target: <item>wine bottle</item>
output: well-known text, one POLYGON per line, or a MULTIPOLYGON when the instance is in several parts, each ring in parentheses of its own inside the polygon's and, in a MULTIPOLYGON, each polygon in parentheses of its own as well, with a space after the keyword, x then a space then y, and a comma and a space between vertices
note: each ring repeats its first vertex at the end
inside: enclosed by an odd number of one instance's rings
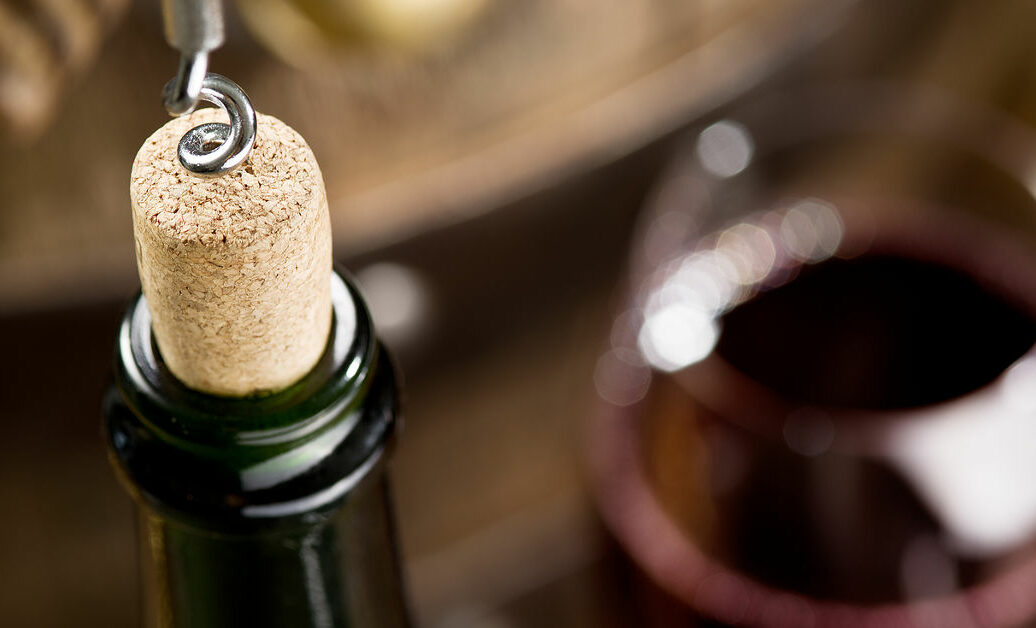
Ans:
POLYGON ((339 626, 392 627, 408 625, 384 463, 385 453, 398 423, 396 380, 390 361, 374 337, 370 318, 356 290, 337 274, 332 275, 333 324, 326 350, 313 370, 295 385, 272 395, 241 398, 222 397, 190 390, 169 372, 153 342, 150 313, 143 295, 128 309, 120 329, 115 354, 115 381, 105 400, 106 435, 112 459, 124 483, 138 503, 141 571, 145 588, 143 610, 146 625, 164 628, 262 626, 330 628, 339 626))

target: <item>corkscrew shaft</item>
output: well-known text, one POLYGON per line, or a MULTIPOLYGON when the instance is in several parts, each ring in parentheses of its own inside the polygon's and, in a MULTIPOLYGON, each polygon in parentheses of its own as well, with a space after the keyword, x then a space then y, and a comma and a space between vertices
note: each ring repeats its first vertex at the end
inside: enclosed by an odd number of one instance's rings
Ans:
POLYGON ((169 45, 181 53, 181 57, 177 75, 164 94, 164 104, 171 115, 182 115, 190 112, 197 106, 207 69, 209 53, 221 46, 224 40, 224 25, 221 0, 163 0, 162 5, 166 39, 169 45))

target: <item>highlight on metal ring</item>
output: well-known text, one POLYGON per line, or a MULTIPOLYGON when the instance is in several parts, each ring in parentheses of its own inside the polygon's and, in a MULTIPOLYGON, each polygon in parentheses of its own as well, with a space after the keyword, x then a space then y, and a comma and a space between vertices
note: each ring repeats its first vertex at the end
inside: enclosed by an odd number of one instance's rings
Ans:
MULTIPOLYGON (((198 99, 217 105, 229 115, 230 123, 206 123, 192 129, 185 134, 178 144, 178 157, 181 164, 192 173, 204 176, 213 176, 226 173, 241 165, 247 158, 256 138, 256 113, 244 91, 234 82, 220 75, 210 73, 205 76, 198 99)), ((171 92, 173 88, 167 85, 167 92, 171 92)))

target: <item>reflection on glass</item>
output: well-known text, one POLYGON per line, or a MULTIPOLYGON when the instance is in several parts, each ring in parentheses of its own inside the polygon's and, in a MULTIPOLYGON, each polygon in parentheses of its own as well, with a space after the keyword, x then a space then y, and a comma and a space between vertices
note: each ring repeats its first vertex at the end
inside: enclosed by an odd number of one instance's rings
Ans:
POLYGON ((752 295, 778 271, 819 262, 835 254, 842 237, 843 223, 832 205, 813 199, 806 199, 794 203, 787 209, 765 213, 750 221, 739 222, 704 240, 714 242, 674 262, 675 272, 661 272, 664 277, 646 300, 638 342, 645 360, 654 367, 668 373, 682 369, 709 356, 718 339, 721 325, 719 317, 752 295))
POLYGON ((702 359, 711 353, 718 337, 718 324, 709 312, 696 304, 675 303, 666 305, 647 315, 637 341, 648 362, 663 371, 672 372, 702 359))
POLYGON ((843 225, 840 217, 833 206, 817 199, 806 199, 791 206, 782 218, 780 226, 781 241, 791 256, 800 261, 807 262, 817 262, 833 255, 837 251, 842 239, 843 225))

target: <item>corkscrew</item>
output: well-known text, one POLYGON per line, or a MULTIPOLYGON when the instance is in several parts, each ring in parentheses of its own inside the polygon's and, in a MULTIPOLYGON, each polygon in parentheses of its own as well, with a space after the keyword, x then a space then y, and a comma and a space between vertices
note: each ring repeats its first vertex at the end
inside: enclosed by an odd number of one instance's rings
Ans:
POLYGON ((240 86, 223 76, 208 72, 209 53, 222 45, 224 38, 224 25, 221 0, 162 0, 166 42, 181 53, 177 74, 163 88, 163 104, 171 116, 190 114, 203 100, 223 109, 229 117, 229 123, 206 123, 193 128, 184 135, 178 145, 178 158, 183 167, 195 174, 205 176, 221 175, 241 165, 247 158, 256 138, 256 114, 249 99, 240 86))

